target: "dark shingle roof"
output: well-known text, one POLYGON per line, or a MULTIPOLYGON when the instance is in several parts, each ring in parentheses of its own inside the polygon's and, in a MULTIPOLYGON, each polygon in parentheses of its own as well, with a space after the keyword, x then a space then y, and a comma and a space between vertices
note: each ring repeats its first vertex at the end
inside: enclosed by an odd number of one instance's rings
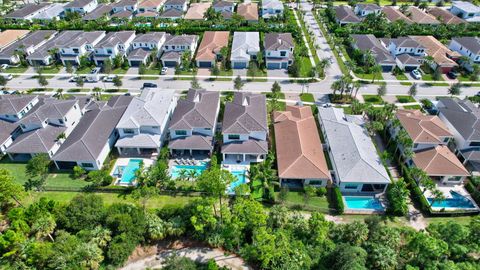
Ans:
POLYGON ((265 95, 261 94, 246 93, 240 92, 235 92, 233 101, 225 104, 224 116, 222 130, 223 133, 249 134, 251 132, 262 131, 267 132, 268 130, 267 120, 266 103, 265 95))
POLYGON ((451 39, 454 40, 474 54, 480 54, 480 38, 478 37, 456 37, 451 39))
POLYGON ((42 3, 40 4, 28 4, 19 9, 16 10, 6 15, 5 14, 5 18, 22 19, 34 13, 46 8, 46 7, 50 5, 50 3, 42 3))
POLYGON ((112 6, 107 4, 100 4, 91 12, 86 14, 82 19, 85 20, 96 20, 100 18, 105 15, 109 15, 112 10, 112 6))
POLYGON ((213 128, 215 125, 217 117, 217 109, 219 105, 219 93, 195 89, 190 89, 187 95, 186 99, 180 99, 177 104, 176 108, 172 117, 169 128, 174 129, 191 129, 196 127, 203 128, 213 128))
POLYGON ((469 140, 480 141, 480 109, 476 107, 473 103, 468 100, 461 100, 450 98, 441 98, 439 104, 439 111, 450 123, 460 134, 464 139, 469 140))
POLYGON ((39 96, 33 95, 18 96, 4 95, 5 96, 0 96, 0 114, 16 114, 18 113, 26 106, 36 98, 39 96))
POLYGON ((340 5, 342 6, 337 6, 335 7, 336 19, 342 22, 358 23, 361 22, 361 19, 355 15, 355 14, 351 8, 346 6, 340 5))
POLYGON ((294 46, 294 42, 291 33, 266 33, 265 36, 264 40, 265 50, 287 50, 294 46))

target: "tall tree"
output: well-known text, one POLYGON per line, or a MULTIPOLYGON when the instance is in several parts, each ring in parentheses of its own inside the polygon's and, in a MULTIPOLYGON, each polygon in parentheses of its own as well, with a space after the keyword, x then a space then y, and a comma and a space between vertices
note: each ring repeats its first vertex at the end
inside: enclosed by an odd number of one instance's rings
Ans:
POLYGON ((448 90, 448 94, 452 96, 457 96, 461 94, 461 84, 459 83, 455 83, 450 86, 448 90))
POLYGON ((40 73, 37 77, 37 78, 39 85, 45 88, 46 88, 46 87, 49 83, 45 76, 41 74, 40 73))
POLYGON ((377 95, 380 97, 382 97, 386 95, 387 91, 386 85, 384 84, 383 84, 379 86, 377 90, 377 95))
POLYGON ((234 89, 238 91, 239 91, 243 88, 244 84, 240 76, 239 75, 235 78, 234 83, 234 89))
POLYGON ((51 163, 50 159, 48 155, 41 153, 43 154, 38 154, 31 158, 28 162, 26 166, 26 175, 31 178, 35 178, 32 186, 29 187, 34 187, 38 190, 41 190, 48 176, 49 171, 49 167, 51 163))
POLYGON ((32 231, 35 232, 36 239, 40 239, 45 237, 48 236, 51 241, 54 242, 54 239, 51 234, 53 233, 56 227, 56 222, 54 218, 50 213, 42 215, 40 217, 36 219, 32 225, 32 231))
POLYGON ((408 92, 409 96, 414 97, 417 95, 417 84, 415 83, 413 83, 410 87, 408 92))
POLYGON ((197 78, 195 77, 193 77, 191 82, 191 86, 190 87, 194 89, 198 89, 201 88, 200 84, 197 78))
POLYGON ((4 169, 0 169, 0 204, 2 207, 8 204, 13 200, 19 205, 22 205, 20 201, 24 195, 24 191, 23 187, 15 182, 14 178, 10 172, 10 171, 4 169))
POLYGON ((113 82, 114 86, 116 86, 119 91, 120 87, 124 84, 123 83, 120 77, 118 76, 117 76, 113 78, 113 82))

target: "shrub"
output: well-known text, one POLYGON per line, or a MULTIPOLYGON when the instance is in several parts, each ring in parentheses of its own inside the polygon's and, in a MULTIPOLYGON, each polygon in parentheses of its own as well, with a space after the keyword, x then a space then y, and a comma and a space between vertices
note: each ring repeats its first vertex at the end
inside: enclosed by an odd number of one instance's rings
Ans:
POLYGON ((344 213, 344 205, 342 197, 342 195, 339 188, 337 187, 335 187, 331 189, 331 195, 330 195, 332 202, 333 207, 335 207, 337 215, 338 213, 339 215, 344 213))
POLYGON ((433 104, 431 100, 427 99, 423 99, 419 102, 421 102, 423 106, 427 109, 431 109, 433 106, 433 104))
POLYGON ((322 197, 326 195, 327 193, 327 189, 324 187, 319 187, 319 189, 318 187, 316 191, 317 195, 317 196, 322 197))
POLYGON ((397 181, 389 185, 387 189, 387 198, 389 202, 387 212, 393 215, 399 216, 403 216, 407 214, 408 210, 408 205, 407 201, 409 194, 406 183, 403 179, 398 179, 397 181))
POLYGON ((423 193, 415 180, 411 175, 409 170, 405 165, 401 164, 400 163, 401 170, 408 187, 409 187, 413 199, 418 202, 422 211, 426 212, 430 212, 431 210, 430 204, 427 200, 423 194, 423 193))
POLYGON ((468 183, 466 183, 465 187, 477 204, 480 204, 480 191, 477 190, 472 182, 473 181, 468 181, 468 183))
POLYGON ((79 178, 85 175, 86 173, 86 172, 83 168, 79 166, 75 166, 73 169, 73 177, 75 178, 79 178))
POLYGON ((94 182, 92 183, 99 186, 106 186, 111 184, 113 180, 113 177, 109 175, 110 174, 106 171, 104 170, 101 170, 97 171, 90 171, 87 176, 86 181, 90 182, 94 182))

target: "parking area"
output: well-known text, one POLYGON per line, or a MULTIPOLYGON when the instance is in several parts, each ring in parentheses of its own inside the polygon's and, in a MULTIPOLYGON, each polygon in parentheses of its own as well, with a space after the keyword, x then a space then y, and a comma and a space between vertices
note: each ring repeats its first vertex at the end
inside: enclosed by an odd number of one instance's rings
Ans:
POLYGON ((288 73, 286 69, 270 69, 272 70, 267 70, 267 73, 268 77, 272 77, 287 78, 289 77, 288 73))

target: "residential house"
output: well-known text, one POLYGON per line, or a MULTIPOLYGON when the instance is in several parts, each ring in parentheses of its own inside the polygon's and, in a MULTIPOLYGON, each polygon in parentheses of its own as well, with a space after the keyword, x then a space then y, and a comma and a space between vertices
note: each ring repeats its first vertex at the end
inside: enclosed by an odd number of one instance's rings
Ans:
POLYGON ((169 11, 167 10, 173 9, 181 11, 182 13, 187 11, 188 4, 187 0, 167 0, 164 5, 164 11, 169 11))
POLYGON ((64 7, 67 3, 54 3, 50 5, 46 9, 34 15, 32 19, 41 20, 57 20, 61 19, 64 15, 64 7))
POLYGON ((0 52, 6 47, 25 37, 31 31, 27 30, 12 30, 8 29, 1 32, 0 33, 0 52))
POLYGON ((459 65, 454 61, 457 60, 462 56, 459 53, 452 51, 435 38, 432 36, 410 36, 415 40, 424 47, 426 48, 427 55, 432 57, 434 61, 426 61, 432 69, 440 68, 442 73, 447 73, 459 65))
POLYGON ((407 17, 408 17, 414 22, 418 24, 422 24, 435 25, 440 24, 440 21, 439 21, 432 15, 426 13, 417 7, 413 6, 410 6, 405 13, 407 17))
POLYGON ((165 42, 162 47, 162 51, 163 53, 161 57, 162 66, 167 67, 175 67, 181 64, 181 60, 182 54, 188 52, 191 59, 195 52, 197 47, 198 37, 197 35, 180 35, 174 36, 167 33, 165 42))
POLYGON ((267 141, 268 131, 266 101, 266 96, 263 94, 259 94, 240 92, 235 92, 232 102, 226 102, 225 107, 222 128, 223 143, 221 151, 223 158, 223 163, 227 163, 231 164, 242 163, 260 162, 265 159, 268 152, 268 145, 267 141))
POLYGON ((112 3, 111 5, 112 7, 112 12, 114 13, 118 13, 126 11, 135 12, 137 9, 138 3, 137 5, 137 0, 120 0, 120 1, 112 3))
POLYGON ((165 0, 142 0, 138 5, 138 12, 142 13, 147 12, 158 12, 162 6, 164 4, 165 0))
POLYGON ((260 12, 262 17, 266 19, 273 17, 283 16, 284 11, 284 7, 282 2, 278 0, 262 0, 261 4, 262 4, 261 10, 260 12))
POLYGON ((56 36, 57 31, 53 30, 38 30, 30 33, 23 38, 12 43, 0 51, 0 64, 19 64, 21 59, 20 55, 27 56, 34 52, 40 47, 56 36))
POLYGON ((335 12, 336 22, 341 26, 354 23, 359 23, 362 21, 361 20, 354 12, 349 6, 339 5, 341 6, 335 6, 335 12))
POLYGON ((342 108, 319 108, 319 120, 321 129, 324 136, 326 148, 328 151, 332 167, 333 167, 332 178, 335 185, 339 187, 341 192, 345 194, 359 193, 368 194, 376 194, 385 192, 387 187, 391 183, 388 173, 383 165, 375 147, 365 128, 365 124, 361 116, 345 115, 342 108))
POLYGON ((163 19, 177 20, 182 18, 184 14, 184 11, 175 8, 171 8, 169 9, 164 9, 164 10, 160 15, 159 17, 163 19))
POLYGON ((131 50, 127 57, 130 66, 139 66, 142 64, 146 65, 153 51, 157 50, 155 57, 158 57, 160 53, 159 50, 163 45, 166 39, 166 32, 148 32, 150 33, 141 34, 136 36, 132 43, 132 52, 131 50))
POLYGON ((131 101, 133 97, 123 96, 114 96, 105 104, 98 104, 90 109, 88 109, 76 127, 64 142, 52 159, 58 169, 71 169, 76 166, 79 166, 86 170, 98 170, 102 168, 105 161, 118 138, 118 133, 115 128, 131 101))
POLYGON ((396 8, 392 6, 384 6, 383 8, 382 6, 382 11, 388 21, 391 22, 399 21, 399 20, 403 21, 407 24, 412 24, 413 22, 410 18, 406 16, 396 8))
POLYGON ((398 38, 386 39, 381 39, 382 44, 389 50, 391 55, 394 56, 396 63, 399 68, 408 72, 419 68, 423 62, 424 58, 426 55, 426 48, 414 39, 410 37, 396 37, 398 38))
POLYGON ((125 57, 130 49, 131 44, 135 37, 135 31, 120 31, 118 32, 109 32, 102 41, 97 44, 94 48, 94 56, 93 58, 96 65, 102 65, 105 60, 108 59, 112 60, 118 55, 125 57))
POLYGON ((354 41, 353 47, 359 50, 363 53, 370 52, 375 59, 376 64, 380 65, 382 67, 382 71, 387 72, 392 71, 396 65, 396 61, 389 52, 380 42, 373 34, 369 34, 367 35, 351 35, 354 41))
POLYGON ((211 7, 212 3, 210 2, 203 2, 199 3, 194 3, 190 4, 190 6, 186 14, 185 13, 184 19, 189 20, 206 20, 205 15, 208 9, 211 7))
POLYGON ((165 89, 161 91, 156 91, 152 89, 145 89, 139 97, 134 97, 120 120, 116 126, 119 138, 115 145, 120 155, 132 156, 158 154, 163 144, 167 134, 167 129, 169 122, 177 103, 177 98, 174 90, 169 90, 165 89))
POLYGON ((246 21, 251 22, 257 22, 259 17, 258 12, 258 5, 259 4, 250 2, 248 3, 244 3, 238 4, 237 9, 237 14, 243 17, 246 21))
POLYGON ((80 65, 80 58, 83 56, 89 56, 93 52, 94 48, 106 35, 105 31, 94 31, 90 32, 78 31, 66 31, 71 32, 70 39, 66 39, 62 36, 63 40, 59 40, 64 44, 58 44, 58 52, 61 60, 64 66, 68 62, 73 65, 80 65))
POLYGON ((257 55, 260 51, 259 36, 259 32, 234 32, 234 35, 232 45, 230 61, 231 61, 231 67, 234 69, 244 69, 248 68, 250 61, 256 59, 257 55))
POLYGON ((1 156, 6 154, 6 150, 13 142, 13 134, 18 128, 18 124, 9 122, 8 121, 0 120, 0 152, 1 156))
POLYGON ((469 58, 471 62, 476 63, 480 63, 480 38, 478 37, 456 37, 451 40, 449 45, 449 49, 469 58))
POLYGON ((451 13, 469 22, 476 22, 480 21, 480 7, 475 5, 470 2, 464 1, 452 1, 452 6, 450 10, 451 13))
POLYGON ((287 69, 293 62, 293 54, 295 45, 291 33, 266 33, 264 38, 265 58, 266 65, 267 69, 287 69))
POLYGON ((446 125, 453 134, 454 138, 454 142, 453 146, 457 151, 458 158, 472 171, 479 173, 480 171, 480 109, 468 100, 462 100, 451 98, 441 98, 437 104, 439 112, 438 116, 446 125))
POLYGON ((137 13, 136 12, 135 17, 152 18, 159 18, 160 14, 158 12, 148 11, 144 11, 146 12, 137 13))
POLYGON ((81 14, 85 14, 90 12, 94 10, 97 6, 98 4, 97 0, 74 0, 65 5, 64 8, 65 12, 76 12, 81 14))
POLYGON ((312 113, 310 106, 289 106, 286 107, 286 111, 278 111, 274 112, 274 124, 278 173, 280 184, 281 186, 298 187, 309 185, 320 187, 324 187, 331 182, 331 177, 318 131, 316 121, 312 113))
POLYGON ((113 20, 113 18, 123 21, 128 21, 132 19, 134 14, 135 13, 129 10, 124 10, 116 13, 114 13, 110 16, 113 20))
POLYGON ((221 57, 227 57, 226 55, 224 56, 221 55, 221 48, 228 47, 229 37, 229 31, 205 31, 201 42, 198 48, 197 53, 195 59, 198 68, 212 68, 215 64, 217 59, 221 57))
POLYGON ((21 129, 11 145, 5 151, 11 160, 25 161, 37 154, 44 153, 51 157, 55 154, 62 144, 78 123, 81 117, 81 112, 77 100, 59 100, 52 98, 42 97, 36 105, 21 119, 18 122, 21 129))
POLYGON ((211 154, 213 149, 213 138, 217 125, 217 118, 220 107, 220 97, 219 92, 215 92, 196 89, 190 89, 185 99, 179 99, 171 120, 169 126, 170 141, 168 147, 171 154, 182 154, 189 153, 191 157, 196 154, 211 154))
POLYGON ((35 16, 43 12, 48 9, 51 4, 50 3, 46 3, 34 4, 29 3, 20 8, 13 11, 13 12, 9 13, 4 16, 5 19, 20 20, 27 20, 31 21, 35 16))
POLYGON ((368 4, 358 3, 360 4, 356 4, 354 8, 354 13, 361 17, 365 17, 370 14, 380 14, 381 12, 381 7, 376 4, 368 4))
POLYGON ((111 14, 112 14, 113 7, 109 4, 99 4, 96 8, 89 13, 84 15, 82 18, 82 20, 86 21, 90 21, 102 19, 102 18, 109 19, 111 14))
POLYGON ((215 12, 220 12, 224 19, 231 19, 235 9, 235 3, 233 2, 220 0, 218 1, 214 1, 212 6, 215 11, 215 12))
POLYGON ((9 122, 16 122, 22 119, 39 101, 39 97, 36 95, 0 95, 0 119, 5 120, 9 122))
POLYGON ((466 23, 466 21, 454 15, 448 11, 440 7, 433 7, 429 9, 428 10, 428 14, 432 15, 433 16, 442 23, 447 24, 459 24, 466 23))

